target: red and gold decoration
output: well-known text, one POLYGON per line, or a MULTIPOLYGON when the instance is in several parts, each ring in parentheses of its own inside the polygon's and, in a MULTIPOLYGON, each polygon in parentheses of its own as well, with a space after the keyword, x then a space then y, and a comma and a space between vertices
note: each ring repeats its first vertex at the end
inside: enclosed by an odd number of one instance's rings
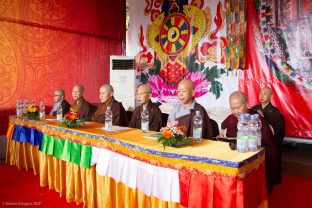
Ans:
POLYGON ((247 25, 246 20, 246 6, 247 4, 245 0, 225 0, 226 10, 226 66, 227 70, 240 69, 245 69, 246 49, 246 29, 247 25))
POLYGON ((139 36, 139 46, 143 49, 136 54, 136 60, 137 70, 139 74, 137 78, 140 83, 151 83, 153 90, 152 96, 159 102, 174 104, 178 103, 176 95, 178 83, 182 80, 187 78, 191 78, 193 82, 198 83, 196 91, 196 97, 202 96, 210 92, 215 95, 218 100, 222 91, 222 84, 217 80, 225 71, 222 66, 214 68, 213 66, 207 64, 208 61, 221 63, 225 63, 225 38, 217 35, 223 28, 224 18, 221 1, 217 9, 215 20, 218 28, 211 32, 212 24, 212 17, 209 5, 205 7, 203 0, 189 2, 184 0, 165 0, 163 1, 147 1, 147 5, 144 11, 145 16, 151 15, 152 22, 146 26, 145 32, 141 24, 138 38, 139 36), (221 55, 214 55, 214 48, 218 46, 221 39, 223 46, 221 55), (166 92, 162 89, 168 86, 166 92), (198 53, 198 48, 203 51, 198 53), (145 36, 147 44, 144 44, 145 36), (155 12, 159 15, 154 16, 155 12), (209 40, 205 41, 207 37, 209 40))
POLYGON ((187 72, 187 70, 179 60, 173 61, 169 60, 164 67, 160 71, 159 76, 169 84, 178 84, 180 80, 181 80, 186 76, 187 72))

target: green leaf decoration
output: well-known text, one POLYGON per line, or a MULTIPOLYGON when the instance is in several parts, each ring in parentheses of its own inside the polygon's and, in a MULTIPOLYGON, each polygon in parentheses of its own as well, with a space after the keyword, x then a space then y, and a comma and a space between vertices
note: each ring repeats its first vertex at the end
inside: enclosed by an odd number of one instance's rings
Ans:
POLYGON ((221 91, 223 91, 222 84, 218 81, 213 81, 211 82, 211 86, 209 90, 209 91, 215 95, 216 97, 217 100, 220 96, 221 94, 221 91))
POLYGON ((196 54, 194 53, 186 57, 185 61, 186 67, 189 71, 190 70, 194 64, 196 60, 196 54))
POLYGON ((186 69, 191 72, 198 71, 203 71, 204 69, 204 64, 200 64, 196 62, 196 54, 194 53, 190 55, 185 59, 186 69))
POLYGON ((158 75, 161 69, 161 63, 159 59, 155 58, 154 61, 154 67, 152 69, 148 70, 148 74, 151 75, 158 75))
POLYGON ((206 79, 212 82, 212 80, 213 82, 215 78, 216 79, 220 78, 222 74, 224 74, 226 72, 225 69, 219 68, 216 67, 218 66, 213 66, 210 70, 208 66, 204 71, 204 72, 206 75, 206 79))
POLYGON ((146 84, 148 81, 149 75, 146 73, 141 72, 140 74, 136 76, 136 79, 140 81, 142 84, 146 84))

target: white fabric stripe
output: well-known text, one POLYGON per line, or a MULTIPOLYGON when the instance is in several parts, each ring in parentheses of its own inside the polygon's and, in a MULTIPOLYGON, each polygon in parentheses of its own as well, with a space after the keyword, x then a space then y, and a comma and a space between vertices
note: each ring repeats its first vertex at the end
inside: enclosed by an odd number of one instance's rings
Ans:
POLYGON ((96 170, 97 174, 104 176, 108 176, 115 179, 117 182, 121 182, 131 188, 137 188, 141 191, 148 196, 154 196, 164 201, 180 203, 179 175, 177 170, 155 166, 150 164, 127 157, 108 150, 92 147, 92 154, 91 163, 92 165, 96 164, 96 170))
POLYGON ((96 147, 92 147, 91 163, 91 166, 95 165, 97 163, 100 151, 100 148, 96 147))

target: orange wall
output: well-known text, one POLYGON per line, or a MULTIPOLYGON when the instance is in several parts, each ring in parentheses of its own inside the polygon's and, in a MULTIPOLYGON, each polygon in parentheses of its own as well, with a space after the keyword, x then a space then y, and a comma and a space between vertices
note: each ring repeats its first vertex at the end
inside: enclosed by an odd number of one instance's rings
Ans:
POLYGON ((11 0, 0 2, 0 134, 5 133, 7 127, 8 115, 15 113, 15 103, 17 99, 35 99, 37 103, 42 99, 48 106, 53 104, 52 97, 54 89, 63 88, 67 94, 67 99, 72 102, 70 93, 73 85, 79 83, 85 86, 85 98, 91 102, 98 102, 98 90, 102 84, 109 81, 109 55, 122 55, 122 45, 125 35, 125 19, 124 14, 125 2, 121 0, 115 0, 114 4, 104 0, 100 1, 93 0, 89 1, 78 0, 60 1, 45 1, 37 0, 31 1, 11 0))

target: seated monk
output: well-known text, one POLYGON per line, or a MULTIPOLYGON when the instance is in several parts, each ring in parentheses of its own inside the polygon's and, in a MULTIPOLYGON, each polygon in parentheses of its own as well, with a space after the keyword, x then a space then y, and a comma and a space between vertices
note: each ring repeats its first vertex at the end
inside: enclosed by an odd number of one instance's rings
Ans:
POLYGON ((75 85, 73 88, 72 93, 72 97, 73 95, 74 102, 71 106, 71 107, 74 111, 79 112, 80 116, 81 117, 87 119, 85 120, 90 120, 93 113, 95 112, 96 108, 96 107, 92 105, 84 99, 83 95, 84 89, 82 85, 75 85))
POLYGON ((179 126, 186 126, 186 135, 193 137, 193 119, 196 113, 196 111, 200 111, 202 118, 202 138, 207 139, 211 138, 213 135, 213 131, 211 123, 208 115, 204 107, 196 102, 194 96, 195 92, 194 87, 194 83, 190 80, 182 80, 178 86, 178 96, 180 103, 173 110, 169 115, 168 120, 168 124, 176 120, 179 126))
MULTIPOLYGON (((268 193, 272 192, 273 185, 275 185, 275 179, 277 172, 277 141, 274 137, 269 125, 261 116, 260 118, 262 125, 261 133, 262 139, 261 143, 265 150, 265 161, 266 177, 266 181, 268 193)), ((256 112, 253 112, 247 108, 247 100, 246 96, 243 92, 238 91, 231 93, 229 100, 231 112, 232 114, 229 116, 222 122, 221 127, 222 131, 220 137, 236 137, 238 129, 237 128, 238 119, 241 114, 248 113, 253 114, 256 112)))
POLYGON ((260 90, 259 96, 260 104, 254 106, 250 109, 258 113, 272 126, 273 130, 274 136, 278 142, 278 172, 276 180, 277 183, 281 183, 282 179, 282 148, 283 141, 285 134, 285 127, 284 118, 283 116, 277 108, 271 104, 270 100, 272 95, 272 89, 269 87, 265 87, 260 90))
POLYGON ((108 84, 104 84, 104 85, 100 87, 100 92, 99 96, 101 103, 94 114, 92 115, 91 120, 92 121, 101 123, 105 123, 105 113, 107 109, 107 107, 110 107, 112 111, 112 124, 116 126, 127 126, 128 120, 127 122, 127 117, 126 112, 121 102, 116 101, 113 96, 114 91, 112 86, 108 84))
POLYGON ((54 103, 53 107, 50 112, 49 115, 54 116, 56 116, 57 110, 61 105, 62 109, 62 115, 64 116, 70 109, 70 105, 65 98, 65 94, 64 90, 60 89, 54 91, 54 99, 55 105, 54 103))
POLYGON ((156 104, 152 103, 150 99, 152 90, 149 84, 142 84, 137 88, 136 97, 137 100, 140 105, 136 107, 131 118, 129 125, 129 127, 141 129, 141 114, 143 110, 143 107, 146 108, 149 114, 149 130, 152 131, 159 131, 162 126, 162 119, 161 112, 159 108, 156 104))

